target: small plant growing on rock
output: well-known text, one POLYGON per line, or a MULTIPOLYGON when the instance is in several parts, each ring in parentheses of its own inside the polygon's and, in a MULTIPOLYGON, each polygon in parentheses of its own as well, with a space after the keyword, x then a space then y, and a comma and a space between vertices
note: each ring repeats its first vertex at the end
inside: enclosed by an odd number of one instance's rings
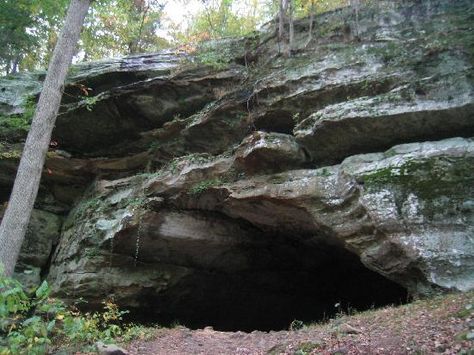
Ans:
POLYGON ((296 355, 306 355, 310 354, 315 350, 321 347, 321 345, 322 344, 309 341, 307 342, 305 342, 298 344, 298 349, 293 353, 296 355))
POLYGON ((14 115, 6 116, 0 115, 0 136, 11 136, 12 132, 22 132, 26 134, 29 130, 33 116, 35 112, 36 106, 36 102, 34 97, 29 97, 25 102, 23 106, 23 113, 14 115))
POLYGON ((84 97, 83 102, 85 105, 86 109, 90 112, 92 111, 94 107, 100 100, 101 99, 97 96, 91 96, 89 97, 84 97))
POLYGON ((292 321, 289 328, 291 330, 289 331, 294 331, 302 329, 304 326, 304 322, 300 320, 296 320, 296 319, 292 321))
POLYGON ((211 187, 219 185, 223 183, 223 181, 218 178, 214 178, 216 179, 205 180, 198 183, 191 188, 188 192, 188 194, 193 195, 200 195, 211 187))

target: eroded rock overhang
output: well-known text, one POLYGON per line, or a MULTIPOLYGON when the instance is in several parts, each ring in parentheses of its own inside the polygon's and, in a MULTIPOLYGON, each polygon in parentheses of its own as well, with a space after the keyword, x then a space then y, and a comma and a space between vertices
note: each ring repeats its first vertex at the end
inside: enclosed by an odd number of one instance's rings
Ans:
MULTIPOLYGON (((86 64, 73 70, 55 134, 57 147, 49 152, 37 206, 39 221, 47 217, 51 236, 37 260, 25 259, 26 272, 30 261, 36 279, 47 274, 57 292, 67 300, 83 296, 93 305, 113 294, 125 308, 150 309, 163 318, 184 317, 195 323, 221 299, 220 309, 229 310, 230 300, 250 299, 241 308, 254 307, 257 320, 259 300, 275 293, 272 306, 308 299, 302 285, 311 285, 310 295, 317 295, 325 310, 343 294, 370 302, 371 293, 356 294, 350 280, 389 290, 380 302, 397 302, 404 293, 427 295, 445 290, 467 290, 473 288, 473 215, 472 138, 474 134, 472 30, 466 24, 472 23, 473 11, 471 2, 438 0, 409 3, 379 1, 361 12, 358 39, 348 32, 354 21, 348 8, 316 17, 318 33, 307 46, 307 19, 296 22, 296 52, 291 58, 279 57, 277 40, 270 31, 251 38, 209 43, 212 55, 225 52, 228 65, 217 69, 197 63, 194 57, 168 52, 86 64), (82 84, 93 89, 93 102, 77 96, 82 84), (220 286, 229 279, 235 293, 225 293, 220 286)), ((0 80, 0 108, 4 114, 19 113, 23 97, 38 94, 42 74, 0 80)), ((7 199, 22 147, 22 134, 7 127, 0 146, 0 202, 7 199)), ((214 311, 215 322, 224 316, 214 311)))
MULTIPOLYGON (((474 279, 473 210, 472 206, 474 143, 471 139, 454 138, 442 141, 397 146, 384 153, 354 156, 339 165, 314 170, 302 169, 264 175, 241 177, 245 161, 224 156, 204 163, 185 159, 173 169, 117 181, 100 181, 88 199, 79 204, 66 222, 49 277, 57 292, 65 298, 83 297, 99 304, 102 297, 113 296, 118 302, 138 310, 145 308, 157 317, 174 317, 201 325, 198 320, 206 314, 219 325, 234 297, 247 295, 252 302, 244 303, 250 310, 257 300, 275 296, 273 306, 280 304, 289 312, 299 308, 290 307, 299 296, 303 305, 306 295, 319 300, 322 311, 338 300, 360 307, 370 307, 361 300, 376 304, 404 301, 405 289, 411 294, 426 295, 443 290, 472 290, 474 279)), ((224 322, 223 328, 233 327, 224 322)))

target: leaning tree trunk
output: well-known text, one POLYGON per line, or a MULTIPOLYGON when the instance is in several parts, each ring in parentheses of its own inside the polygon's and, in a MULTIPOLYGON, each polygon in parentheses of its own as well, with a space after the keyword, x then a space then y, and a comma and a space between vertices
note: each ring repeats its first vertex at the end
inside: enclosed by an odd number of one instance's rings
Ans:
POLYGON ((71 0, 63 29, 53 54, 43 86, 37 107, 25 145, 8 206, 0 227, 0 261, 3 265, 7 276, 11 276, 13 272, 27 228, 38 190, 44 163, 62 96, 63 87, 75 50, 86 14, 92 0, 71 0))
POLYGON ((285 33, 285 25, 287 18, 287 14, 288 0, 280 0, 279 5, 279 11, 278 15, 279 19, 278 32, 278 38, 279 54, 281 51, 281 47, 283 46, 285 39, 284 41, 285 33))
POLYGON ((307 47, 311 42, 313 38, 313 31, 315 11, 315 1, 313 0, 311 0, 310 15, 310 20, 308 34, 308 38, 305 47, 307 47))
POLYGON ((279 3, 279 10, 278 15, 279 19, 278 30, 278 40, 281 41, 283 37, 284 31, 284 14, 285 0, 280 0, 279 3))
POLYGON ((359 21, 360 1, 361 0, 350 0, 350 3, 353 11, 355 15, 355 33, 356 37, 358 37, 360 36, 359 21))
POLYGON ((288 0, 289 14, 288 13, 289 31, 289 36, 287 52, 287 56, 290 57, 294 48, 294 5, 293 0, 288 0))

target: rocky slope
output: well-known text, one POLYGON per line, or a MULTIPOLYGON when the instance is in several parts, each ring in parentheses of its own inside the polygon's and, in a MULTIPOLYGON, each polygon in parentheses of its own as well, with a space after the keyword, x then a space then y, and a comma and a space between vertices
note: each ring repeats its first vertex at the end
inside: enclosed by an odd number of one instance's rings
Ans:
MULTIPOLYGON (((474 288, 474 113, 473 33, 474 7, 470 1, 426 1, 379 1, 363 8, 356 37, 353 13, 347 8, 318 16, 313 41, 307 42, 308 19, 296 23, 296 45, 291 57, 281 56, 272 25, 253 37, 207 43, 194 54, 167 52, 79 65, 72 69, 48 158, 34 217, 18 272, 33 282, 46 275, 59 296, 72 301, 82 297, 95 307, 107 296, 146 320, 178 321, 194 326, 213 324, 223 329, 273 329, 287 325, 293 318, 313 320, 333 311, 335 302, 362 308, 405 300, 407 295, 424 296, 447 290, 467 291, 474 288)), ((0 196, 5 201, 12 183, 26 129, 21 114, 29 97, 36 97, 41 87, 42 74, 28 74, 0 79, 0 196)))

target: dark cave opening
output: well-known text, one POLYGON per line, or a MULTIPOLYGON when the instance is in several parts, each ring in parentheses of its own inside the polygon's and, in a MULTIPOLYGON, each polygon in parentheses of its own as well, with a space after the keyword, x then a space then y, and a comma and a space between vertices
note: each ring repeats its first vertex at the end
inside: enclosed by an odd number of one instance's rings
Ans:
POLYGON ((361 311, 392 304, 406 303, 408 298, 407 292, 403 287, 368 269, 361 263, 358 257, 339 246, 308 245, 301 243, 292 243, 258 250, 253 249, 247 251, 254 262, 251 268, 234 272, 224 272, 220 270, 196 269, 189 275, 163 293, 143 295, 142 304, 148 304, 147 308, 131 314, 144 322, 166 325, 179 324, 195 330, 211 325, 215 330, 226 331, 254 331, 287 330, 294 319, 307 323, 323 321, 335 316, 339 312, 361 311))
POLYGON ((288 112, 284 111, 271 111, 273 112, 268 112, 264 115, 255 119, 255 125, 256 129, 268 132, 272 132, 281 133, 285 134, 292 135, 295 127, 295 122, 292 114, 288 112))
POLYGON ((0 204, 2 204, 8 201, 10 195, 11 189, 11 187, 9 186, 1 186, 0 184, 0 204))

